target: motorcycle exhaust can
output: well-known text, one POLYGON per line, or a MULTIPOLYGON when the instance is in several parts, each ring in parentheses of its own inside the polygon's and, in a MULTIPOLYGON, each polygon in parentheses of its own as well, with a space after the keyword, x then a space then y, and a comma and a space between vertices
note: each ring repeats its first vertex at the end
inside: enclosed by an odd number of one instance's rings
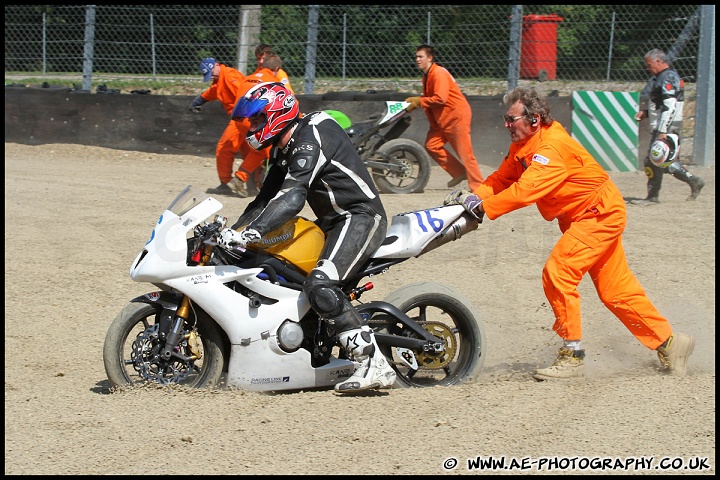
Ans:
POLYGON ((420 210, 398 214, 392 217, 390 226, 384 243, 374 254, 373 258, 407 258, 411 256, 419 256, 449 242, 457 239, 469 232, 478 229, 479 220, 471 214, 464 211, 464 207, 460 205, 447 205, 424 210, 420 210))
POLYGON ((467 233, 476 230, 479 225, 478 219, 470 213, 465 212, 465 213, 449 226, 447 228, 443 233, 434 239, 421 251, 419 255, 424 254, 440 246, 460 238, 467 233))

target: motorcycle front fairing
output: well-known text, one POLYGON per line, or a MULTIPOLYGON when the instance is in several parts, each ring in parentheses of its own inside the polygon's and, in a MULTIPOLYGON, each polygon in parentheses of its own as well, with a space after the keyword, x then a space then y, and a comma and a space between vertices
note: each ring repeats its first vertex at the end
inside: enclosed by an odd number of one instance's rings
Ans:
POLYGON ((310 352, 302 349, 289 353, 280 348, 277 336, 279 328, 284 321, 299 322, 311 307, 302 292, 275 284, 257 277, 263 270, 259 268, 244 269, 233 265, 198 266, 188 264, 188 232, 222 208, 220 202, 187 186, 161 215, 148 241, 130 269, 130 276, 134 281, 151 283, 183 293, 206 312, 225 332, 231 344, 227 383, 232 386, 258 391, 308 388, 333 385, 349 377, 354 370, 352 362, 333 358, 329 364, 319 368, 312 368, 310 352), (255 307, 248 297, 228 286, 232 281, 268 300, 255 307))

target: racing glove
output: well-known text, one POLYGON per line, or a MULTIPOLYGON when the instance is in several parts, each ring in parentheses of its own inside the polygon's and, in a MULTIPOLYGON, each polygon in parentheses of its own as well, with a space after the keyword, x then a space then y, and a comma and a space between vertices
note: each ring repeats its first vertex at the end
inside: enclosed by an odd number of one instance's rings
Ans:
POLYGON ((419 107, 420 107, 420 98, 422 97, 409 97, 405 99, 405 102, 407 102, 411 104, 405 109, 409 112, 410 112, 419 107))
POLYGON ((218 244, 222 247, 229 248, 235 245, 244 248, 251 243, 256 243, 260 241, 261 237, 260 233, 256 229, 247 228, 239 232, 231 228, 225 228, 220 234, 218 241, 218 244))
POLYGON ((477 195, 461 190, 455 190, 446 196, 443 202, 443 205, 451 205, 455 204, 463 206, 467 212, 471 214, 478 219, 479 223, 482 223, 484 216, 484 212, 481 208, 482 200, 477 195))
POLYGON ((190 105, 189 110, 194 112, 198 112, 201 110, 201 106, 207 102, 202 96, 203 95, 198 95, 193 101, 190 105))

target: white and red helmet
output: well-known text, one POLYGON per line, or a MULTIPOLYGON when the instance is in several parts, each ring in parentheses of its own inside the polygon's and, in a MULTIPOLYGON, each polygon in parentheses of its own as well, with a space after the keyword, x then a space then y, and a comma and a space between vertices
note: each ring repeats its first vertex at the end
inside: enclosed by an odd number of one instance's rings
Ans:
POLYGON ((236 104, 231 115, 232 120, 252 117, 262 113, 265 117, 265 121, 257 128, 249 130, 246 136, 247 141, 252 148, 260 150, 275 142, 281 133, 294 122, 299 115, 299 107, 294 95, 280 82, 266 82, 257 85, 249 90, 236 104))
POLYGON ((650 160, 657 166, 666 166, 671 163, 677 158, 679 151, 679 137, 675 134, 667 134, 666 139, 656 140, 652 145, 650 151, 650 160))

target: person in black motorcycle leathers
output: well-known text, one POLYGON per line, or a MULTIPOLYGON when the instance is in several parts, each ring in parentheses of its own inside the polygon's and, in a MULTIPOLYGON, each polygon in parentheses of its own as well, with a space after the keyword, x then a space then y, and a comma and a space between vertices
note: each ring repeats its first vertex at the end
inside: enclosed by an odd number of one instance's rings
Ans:
POLYGON ((270 168, 258 194, 233 226, 222 231, 218 242, 225 248, 234 245, 244 246, 260 241, 262 237, 298 215, 307 202, 318 219, 314 221, 325 234, 325 242, 316 265, 304 281, 303 290, 315 312, 337 332, 339 342, 359 364, 351 377, 335 386, 336 392, 349 393, 371 389, 392 387, 397 375, 379 349, 372 330, 353 307, 348 297, 339 287, 339 283, 357 271, 381 245, 387 233, 387 216, 378 192, 366 168, 346 133, 334 119, 324 112, 312 112, 301 117, 295 96, 282 83, 263 83, 248 91, 237 103, 232 114, 232 118, 248 118, 251 123, 246 139, 253 148, 262 149, 271 144, 270 168))
POLYGON ((684 96, 684 83, 677 71, 670 66, 668 57, 662 50, 652 49, 645 56, 646 68, 652 76, 641 93, 640 97, 649 97, 648 110, 641 110, 634 116, 638 122, 650 116, 651 139, 648 153, 644 161, 645 172, 647 177, 647 197, 635 203, 644 204, 658 203, 661 186, 664 173, 670 173, 676 178, 690 185, 691 193, 687 200, 695 200, 704 186, 704 181, 699 177, 689 172, 680 161, 679 148, 683 116, 684 96))

